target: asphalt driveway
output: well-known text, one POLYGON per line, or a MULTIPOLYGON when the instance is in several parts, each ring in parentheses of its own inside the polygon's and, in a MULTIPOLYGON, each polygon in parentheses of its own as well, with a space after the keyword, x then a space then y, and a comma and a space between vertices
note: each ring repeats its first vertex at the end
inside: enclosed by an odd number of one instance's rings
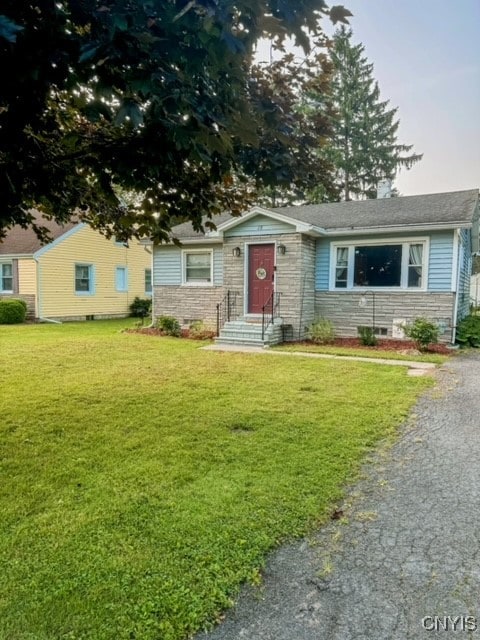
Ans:
POLYGON ((331 523, 311 538, 282 548, 272 556, 267 565, 262 589, 244 589, 235 609, 227 613, 224 621, 209 634, 198 634, 197 640, 413 640, 424 638, 480 638, 480 353, 454 358, 438 372, 438 385, 418 403, 398 442, 390 449, 382 451, 366 466, 364 478, 353 488, 331 523))

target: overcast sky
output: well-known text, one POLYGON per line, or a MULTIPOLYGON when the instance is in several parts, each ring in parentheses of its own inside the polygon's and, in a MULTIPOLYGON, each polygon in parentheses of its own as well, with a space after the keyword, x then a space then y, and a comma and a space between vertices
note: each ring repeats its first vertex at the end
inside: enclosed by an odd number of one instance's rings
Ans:
POLYGON ((363 43, 368 60, 374 64, 374 76, 379 84, 382 99, 389 99, 392 107, 398 107, 399 124, 398 143, 413 144, 416 152, 424 153, 423 160, 408 171, 402 170, 398 176, 395 185, 403 195, 452 191, 480 187, 480 0, 356 0, 338 0, 355 15, 350 20, 354 43, 363 43))

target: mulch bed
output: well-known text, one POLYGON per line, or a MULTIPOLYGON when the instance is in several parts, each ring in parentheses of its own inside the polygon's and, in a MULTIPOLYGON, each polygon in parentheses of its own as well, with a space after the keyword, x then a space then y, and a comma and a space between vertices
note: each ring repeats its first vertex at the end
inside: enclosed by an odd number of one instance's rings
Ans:
MULTIPOLYGON (((125 332, 130 333, 136 333, 145 335, 156 336, 162 337, 168 335, 162 330, 158 328, 152 327, 143 327, 138 328, 126 329, 125 332)), ((213 339, 216 335, 214 331, 205 330, 200 333, 196 333, 192 335, 188 329, 182 329, 180 337, 200 340, 213 339)))
MULTIPOLYGON (((366 351, 389 351, 403 353, 413 355, 419 353, 413 341, 388 339, 379 339, 376 346, 368 346, 362 345, 359 338, 336 338, 333 342, 328 344, 328 346, 334 346, 358 349, 362 349, 366 351)), ((153 336, 165 336, 166 334, 160 329, 152 327, 143 327, 124 330, 128 333, 136 333, 153 336)), ((215 332, 206 330, 199 335, 190 335, 189 329, 181 329, 181 338, 201 339, 199 340, 212 339, 215 337, 215 332)), ((431 344, 426 353, 434 353, 442 355, 451 355, 453 350, 443 343, 431 344)), ((308 341, 295 341, 294 345, 309 347, 314 346, 314 342, 308 341)))
MULTIPOLYGON (((377 346, 368 346, 362 345, 359 338, 336 338, 333 342, 328 344, 328 346, 349 347, 347 348, 363 349, 367 351, 374 351, 379 350, 384 351, 407 352, 418 352, 414 342, 405 340, 383 339, 378 339, 377 346)), ((435 353, 443 355, 452 355, 452 350, 446 344, 439 343, 430 345, 426 353, 435 353)), ((307 347, 312 346, 314 343, 310 341, 300 341, 294 343, 297 345, 304 345, 307 347)))

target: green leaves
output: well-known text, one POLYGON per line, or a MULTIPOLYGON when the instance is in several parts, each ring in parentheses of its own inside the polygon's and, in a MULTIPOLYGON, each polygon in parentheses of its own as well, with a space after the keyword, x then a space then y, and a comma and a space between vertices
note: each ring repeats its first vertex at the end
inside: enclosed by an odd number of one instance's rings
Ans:
POLYGON ((15 43, 17 38, 18 33, 24 30, 24 27, 17 24, 4 15, 0 15, 0 37, 11 43, 15 43))
POLYGON ((344 199, 359 198, 375 198, 379 180, 386 178, 393 180, 400 167, 410 168, 422 158, 421 154, 411 153, 412 145, 397 144, 397 133, 399 122, 396 116, 397 108, 389 108, 389 101, 381 101, 379 87, 373 76, 373 65, 369 63, 364 54, 364 46, 360 44, 355 45, 351 43, 352 32, 343 27, 335 33, 331 56, 335 71, 332 84, 332 99, 335 112, 332 116, 332 124, 334 131, 332 142, 326 150, 326 158, 334 163, 337 174, 337 183, 342 190, 344 199))
POLYGON ((330 8, 329 15, 331 20, 333 24, 338 24, 336 23, 340 22, 344 24, 349 24, 348 17, 354 16, 351 12, 342 5, 335 5, 330 8))
POLYGON ((253 185, 293 184, 297 194, 314 172, 320 181, 324 172, 317 163, 312 170, 310 141, 315 137, 302 117, 294 112, 294 95, 300 82, 281 78, 281 69, 275 69, 274 85, 269 86, 267 78, 255 78, 251 66, 257 39, 266 34, 280 46, 288 35, 308 51, 311 38, 323 36, 318 17, 329 13, 323 0, 237 0, 233 9, 231 0, 160 1, 121 0, 106 4, 73 0, 57 3, 28 3, 6 0, 8 8, 0 18, 0 40, 9 46, 0 47, 0 65, 5 71, 0 108, 0 192, 2 196, 0 231, 17 222, 29 224, 24 210, 39 206, 59 220, 67 220, 75 209, 82 209, 84 220, 105 233, 125 233, 126 212, 115 194, 114 184, 141 196, 142 206, 128 209, 128 234, 150 233, 158 239, 165 239, 172 224, 181 217, 200 229, 202 216, 210 217, 225 209, 237 214, 252 202, 253 185), (226 178, 241 176, 232 187, 226 178))
POLYGON ((90 42, 89 44, 82 46, 80 50, 81 54, 79 58, 79 63, 83 63, 93 59, 99 49, 99 47, 97 43, 92 44, 90 42))
POLYGON ((123 124, 127 121, 131 122, 132 126, 136 128, 142 124, 143 124, 144 118, 141 110, 139 106, 135 101, 126 99, 122 104, 118 111, 116 116, 113 122, 118 125, 123 124))

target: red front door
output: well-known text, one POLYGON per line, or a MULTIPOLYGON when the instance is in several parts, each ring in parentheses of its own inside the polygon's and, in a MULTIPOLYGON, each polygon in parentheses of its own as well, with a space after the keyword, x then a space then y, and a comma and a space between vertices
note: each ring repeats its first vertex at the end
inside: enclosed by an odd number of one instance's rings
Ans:
POLYGON ((263 305, 268 301, 272 294, 274 289, 274 268, 275 248, 275 244, 262 244, 260 245, 250 245, 248 253, 248 313, 255 314, 261 314, 263 305))

